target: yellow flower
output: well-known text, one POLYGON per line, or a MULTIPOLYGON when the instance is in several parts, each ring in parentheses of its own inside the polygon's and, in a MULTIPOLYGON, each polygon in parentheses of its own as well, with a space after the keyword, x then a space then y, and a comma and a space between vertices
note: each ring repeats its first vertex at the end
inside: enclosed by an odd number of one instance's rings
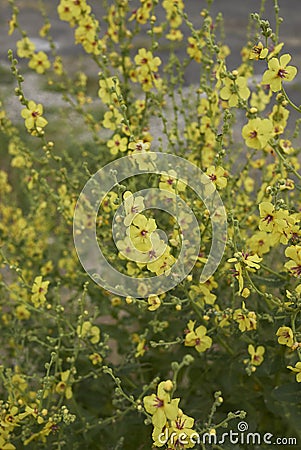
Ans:
POLYGON ((201 48, 205 46, 205 42, 203 40, 199 41, 196 38, 192 37, 188 37, 188 45, 187 52, 189 56, 197 62, 199 62, 201 61, 202 53, 201 48))
POLYGON ((161 60, 158 56, 154 57, 152 53, 144 48, 140 48, 137 55, 134 58, 136 65, 141 66, 147 68, 148 71, 153 72, 157 72, 158 70, 159 65, 161 64, 161 60))
POLYGON ((101 356, 97 353, 92 353, 94 354, 89 355, 89 358, 93 365, 96 365, 101 364, 102 360, 103 360, 101 356))
POLYGON ((243 309, 237 309, 234 311, 233 318, 239 325, 239 328, 241 332, 255 330, 257 325, 256 316, 255 312, 253 311, 247 311, 246 312, 245 307, 243 302, 243 309))
POLYGON ((265 59, 268 54, 268 49, 263 46, 262 42, 258 42, 258 44, 253 46, 251 50, 249 55, 249 59, 254 59, 256 60, 261 59, 265 59))
POLYGON ((9 22, 9 28, 8 35, 14 34, 13 33, 16 28, 17 24, 17 18, 16 14, 12 14, 11 20, 9 22))
POLYGON ((104 115, 103 126, 114 131, 120 125, 123 118, 122 114, 115 108, 112 109, 114 110, 107 111, 104 115))
POLYGON ((43 116, 42 118, 43 111, 43 107, 41 104, 37 104, 33 101, 29 101, 27 107, 27 108, 22 109, 21 114, 21 115, 25 120, 25 124, 26 128, 30 131, 34 129, 37 129, 42 128, 46 126, 48 122, 47 121, 43 116))
POLYGON ((296 277, 300 277, 301 273, 301 245, 294 245, 296 246, 291 246, 287 248, 286 247, 285 254, 287 257, 292 258, 283 266, 286 268, 296 277))
POLYGON ((253 252, 261 256, 264 254, 269 252, 270 250, 271 245, 269 241, 269 236, 267 232, 263 231, 259 231, 255 233, 247 240, 248 249, 249 247, 252 252, 253 252))
POLYGON ((180 192, 185 190, 186 188, 186 184, 181 180, 179 180, 176 171, 172 170, 167 171, 169 172, 162 172, 160 179, 159 185, 159 189, 166 190, 172 192, 180 192))
POLYGON ((251 148, 258 149, 262 149, 266 146, 268 142, 274 135, 274 129, 272 121, 267 119, 254 118, 256 119, 250 119, 248 123, 242 128, 242 136, 245 140, 247 146, 251 148))
POLYGON ((70 22, 70 25, 73 25, 74 20, 79 18, 83 11, 82 10, 83 5, 87 13, 88 12, 89 12, 88 6, 83 4, 85 3, 81 1, 67 0, 61 0, 60 3, 57 8, 58 13, 61 20, 70 22))
POLYGON ((268 94, 265 93, 264 89, 258 87, 256 92, 253 92, 251 97, 250 104, 251 107, 256 107, 259 112, 264 111, 264 110, 269 102, 272 94, 270 90, 269 90, 268 94))
POLYGON ((280 139, 279 141, 279 145, 281 149, 285 154, 289 155, 291 154, 295 151, 290 140, 286 139, 280 139))
POLYGON ((198 305, 203 309, 205 304, 213 305, 216 299, 217 298, 215 294, 211 293, 209 287, 202 283, 201 283, 197 285, 192 285, 189 291, 189 297, 198 305))
POLYGON ((53 68, 54 72, 58 75, 62 75, 63 73, 63 67, 61 57, 57 56, 54 61, 53 64, 53 68))
POLYGON ((0 446, 1 450, 15 450, 16 448, 13 444, 9 443, 4 436, 0 436, 0 446))
POLYGON ((289 115, 289 111, 281 105, 274 105, 272 111, 269 115, 269 117, 272 121, 276 132, 278 130, 277 134, 281 134, 278 132, 283 132, 283 131, 287 124, 287 122, 289 115))
POLYGON ((127 149, 127 144, 128 140, 127 137, 122 137, 118 134, 115 134, 112 139, 110 139, 107 143, 107 147, 110 149, 110 153, 113 155, 117 155, 119 151, 120 152, 125 152, 127 149))
POLYGON ((40 439, 45 445, 46 441, 46 437, 52 432, 56 430, 57 430, 57 426, 55 422, 54 422, 52 418, 49 418, 48 422, 45 425, 41 431, 36 433, 31 434, 31 436, 27 439, 24 442, 24 446, 26 446, 35 439, 40 439))
POLYGON ((296 363, 295 367, 289 366, 286 367, 296 373, 296 380, 299 384, 301 381, 301 363, 300 361, 296 363))
POLYGON ((30 68, 34 69, 37 73, 42 74, 48 69, 51 65, 45 52, 40 51, 32 56, 31 59, 28 64, 30 68))
POLYGON ((33 42, 27 37, 24 37, 22 40, 18 41, 17 42, 17 55, 21 58, 31 58, 35 50, 35 46, 33 42))
POLYGON ((118 208, 118 204, 115 202, 118 201, 118 197, 117 193, 113 192, 109 192, 105 197, 101 204, 101 208, 107 213, 118 208))
POLYGON ((262 260, 262 258, 255 254, 251 254, 247 252, 238 252, 238 254, 241 258, 243 263, 245 264, 247 268, 249 268, 258 270, 260 268, 260 264, 259 264, 262 260))
POLYGON ((80 338, 83 338, 88 337, 92 344, 96 344, 99 342, 100 338, 100 331, 99 327, 95 326, 92 325, 90 321, 86 321, 77 327, 77 333, 80 338))
POLYGON ((42 37, 46 37, 48 34, 51 27, 51 24, 50 23, 46 23, 40 28, 39 33, 39 35, 42 37))
POLYGON ((143 402, 145 409, 148 413, 152 415, 152 422, 154 426, 159 428, 162 430, 168 420, 176 420, 178 413, 178 407, 179 399, 171 399, 170 392, 169 390, 166 390, 166 383, 167 382, 163 381, 159 383, 157 390, 157 394, 153 394, 149 396, 143 397, 143 402))
MULTIPOLYGON (((168 429, 168 433, 166 443, 169 449, 177 449, 178 447, 177 443, 180 442, 181 448, 182 449, 190 448, 195 447, 195 443, 192 437, 196 436, 196 432, 192 428, 194 424, 194 419, 184 414, 181 409, 179 409, 177 418, 171 421, 170 426, 168 429)), ((158 441, 160 444, 159 431, 162 433, 162 430, 155 427, 154 431, 152 436, 155 442, 154 445, 158 441)), ((162 445, 162 435, 161 433, 161 447, 162 445)))
POLYGON ((141 339, 137 338, 139 339, 136 350, 135 357, 137 358, 144 355, 145 352, 147 348, 146 345, 146 341, 145 339, 141 339))
POLYGON ((258 366, 263 362, 264 358, 263 356, 265 352, 265 348, 263 346, 259 346, 255 349, 253 345, 251 344, 249 344, 248 349, 248 351, 251 357, 251 364, 255 366, 258 366))
POLYGON ((61 395, 65 395, 66 399, 69 399, 73 397, 72 389, 69 383, 70 383, 70 370, 67 370, 61 373, 61 381, 57 384, 55 389, 57 393, 61 395))
POLYGON ((87 15, 84 17, 79 19, 78 26, 75 31, 74 35, 75 39, 75 44, 80 43, 83 45, 87 42, 93 43, 95 40, 97 27, 99 26, 98 21, 94 19, 91 16, 87 15))
POLYGON ((157 227, 156 223, 154 219, 147 219, 143 214, 139 214, 134 217, 132 224, 130 227, 130 237, 134 246, 141 251, 147 251, 151 250, 152 246, 151 241, 151 234, 157 227))
POLYGON ((212 343, 212 339, 206 334, 207 332, 207 328, 202 325, 201 325, 194 330, 194 328, 195 322, 190 320, 187 326, 188 328, 188 332, 185 337, 185 340, 184 345, 187 346, 193 346, 199 353, 204 352, 211 347, 212 343))
POLYGON ((289 346, 287 347, 292 347, 294 340, 293 332, 291 328, 286 326, 281 326, 283 327, 279 327, 276 333, 276 334, 278 337, 278 342, 279 344, 289 346))
POLYGON ((49 281, 42 281, 42 276, 37 276, 34 281, 32 288, 32 293, 31 300, 36 308, 37 308, 43 305, 46 301, 46 296, 48 289, 49 281))
POLYGON ((99 80, 99 86, 98 95, 99 97, 104 103, 109 104, 118 104, 118 97, 121 93, 120 89, 119 80, 115 77, 110 77, 108 78, 99 80))
POLYGON ((159 297, 157 295, 153 295, 153 294, 148 297, 148 303, 150 306, 149 305, 148 310, 153 311, 157 310, 160 306, 161 305, 161 301, 159 297))
POLYGON ((133 12, 129 19, 129 21, 131 21, 135 19, 138 23, 143 24, 147 23, 148 18, 149 19, 152 6, 152 2, 146 2, 143 2, 142 6, 133 12))
POLYGON ((144 70, 137 70, 137 76, 138 80, 142 87, 143 91, 147 92, 151 90, 153 87, 153 83, 154 79, 151 73, 148 72, 144 70))
POLYGON ((160 275, 164 273, 164 274, 168 275, 171 267, 175 262, 175 260, 174 256, 170 254, 170 247, 166 247, 163 253, 162 252, 162 249, 163 251, 165 245, 164 241, 160 240, 160 245, 156 249, 156 253, 161 253, 161 256, 155 260, 147 263, 147 269, 152 272, 156 273, 156 275, 160 275))
POLYGON ((18 307, 17 305, 15 312, 15 316, 16 316, 18 320, 27 320, 29 319, 31 315, 29 310, 27 309, 25 305, 19 305, 18 307))
POLYGON ((227 100, 229 107, 233 107, 237 106, 240 100, 247 100, 250 95, 250 90, 247 86, 247 78, 240 76, 233 80, 229 78, 225 78, 223 81, 224 85, 220 92, 220 96, 223 100, 227 100))
POLYGON ((124 224, 126 227, 130 226, 134 217, 139 213, 144 210, 144 205, 143 196, 138 196, 134 197, 130 191, 126 191, 123 195, 125 212, 124 224))
POLYGON ((282 232, 287 227, 287 223, 286 219, 288 215, 288 211, 284 210, 276 210, 273 204, 269 202, 263 202, 259 204, 260 217, 259 228, 261 231, 272 232, 282 232))
POLYGON ((276 57, 270 59, 268 63, 268 69, 264 72, 262 80, 262 84, 266 84, 270 86, 270 89, 274 92, 280 91, 282 87, 282 81, 292 81, 295 77, 297 73, 297 68, 293 66, 287 66, 292 57, 288 54, 285 54, 280 57, 279 61, 276 57))
POLYGON ((142 153, 148 151, 150 148, 150 142, 145 141, 141 140, 137 140, 139 141, 133 141, 129 143, 128 148, 134 152, 132 153, 142 153))
POLYGON ((223 189, 227 186, 227 179, 225 175, 227 174, 225 170, 220 166, 215 167, 214 165, 207 167, 206 174, 210 179, 218 188, 223 189))
POLYGON ((171 28, 169 32, 169 33, 166 34, 166 38, 169 40, 174 41, 182 41, 183 37, 183 33, 178 29, 171 28))

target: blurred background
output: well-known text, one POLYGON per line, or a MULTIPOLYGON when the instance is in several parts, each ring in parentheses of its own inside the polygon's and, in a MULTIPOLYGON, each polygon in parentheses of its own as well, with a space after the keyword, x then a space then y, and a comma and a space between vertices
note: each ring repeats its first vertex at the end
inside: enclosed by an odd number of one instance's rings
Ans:
MULTIPOLYGON (((91 81, 97 86, 97 76, 99 69, 90 57, 86 55, 80 45, 74 45, 73 30, 68 23, 60 20, 57 11, 59 0, 52 1, 30 0, 16 0, 15 4, 20 9, 19 20, 21 27, 26 30, 30 38, 34 43, 37 51, 41 50, 47 53, 50 51, 47 39, 42 39, 39 35, 39 31, 43 23, 39 7, 42 3, 51 21, 51 33, 57 46, 58 54, 63 56, 64 66, 74 71, 84 68, 86 74, 91 77, 91 81)), ((224 17, 225 43, 229 46, 231 53, 227 58, 227 68, 232 71, 241 64, 241 50, 247 41, 248 26, 251 12, 260 12, 262 0, 245 1, 241 0, 214 0, 210 9, 213 20, 219 12, 224 17)), ((280 41, 285 43, 281 53, 290 53, 292 57, 291 64, 299 68, 299 72, 293 82, 287 85, 287 90, 295 104, 301 105, 301 0, 277 0, 283 22, 280 26, 280 41)), ((14 80, 10 72, 7 54, 8 49, 12 49, 16 55, 16 43, 21 37, 19 32, 15 31, 12 35, 8 35, 8 23, 11 17, 12 9, 8 0, 0 0, 0 93, 8 102, 7 107, 11 110, 11 114, 20 109, 17 99, 13 97, 14 80)), ((30 91, 35 90, 35 100, 52 102, 47 92, 39 90, 45 88, 45 80, 41 85, 41 78, 27 67, 28 61, 19 59, 19 64, 23 74, 26 74, 24 86, 28 95, 32 95, 30 91)), ((186 0, 185 6, 189 19, 197 29, 201 23, 200 11, 209 6, 205 0, 186 0)), ((114 1, 88 0, 101 26, 103 22, 104 10, 103 3, 114 4, 114 1)), ((269 20, 272 28, 275 29, 274 0, 266 0, 263 18, 269 20)), ((190 69, 185 73, 185 83, 188 86, 199 82, 199 74, 192 64, 190 69)), ((138 47, 149 46, 149 37, 146 33, 148 25, 141 26, 145 34, 139 35, 138 47)), ((186 58, 187 38, 178 44, 178 53, 180 57, 186 58)), ((164 61, 168 54, 168 45, 160 45, 157 53, 164 61)), ((255 65, 255 73, 262 74, 266 68, 266 64, 259 60, 255 65)), ((165 18, 165 10, 159 5, 163 2, 160 0, 156 13, 159 22, 165 18)), ((139 0, 129 0, 130 9, 134 10, 140 4, 139 0)), ((182 31, 185 37, 191 34, 186 24, 182 24, 182 31)), ((292 111, 290 120, 295 119, 298 115, 292 111)), ((60 102, 57 97, 54 102, 60 102)))
MULTIPOLYGON (((225 40, 231 50, 231 54, 228 58, 229 70, 240 64, 240 50, 246 42, 246 34, 250 13, 260 11, 261 0, 244 1, 240 0, 214 0, 211 9, 213 18, 219 11, 223 14, 226 38, 225 40)), ((281 15, 284 20, 280 27, 280 41, 286 42, 283 51, 291 53, 294 64, 301 67, 301 0, 278 0, 281 15)), ((63 56, 78 58, 83 52, 79 45, 74 46, 73 33, 67 22, 59 21, 57 12, 58 0, 42 2, 51 20, 52 28, 52 34, 63 56)), ((15 4, 21 9, 19 19, 21 25, 35 42, 38 50, 47 51, 48 47, 47 41, 43 41, 39 36, 39 29, 41 25, 41 15, 39 9, 40 0, 16 0, 15 4)), ((4 65, 7 61, 7 49, 13 47, 15 43, 20 37, 17 32, 10 36, 7 35, 8 29, 8 22, 11 17, 11 7, 8 0, 0 0, 0 62, 4 65)), ((206 0, 187 0, 185 6, 188 16, 196 28, 201 21, 200 11, 208 6, 206 0)), ((264 18, 269 20, 273 29, 275 24, 274 0, 266 0, 264 18)), ((104 12, 102 0, 88 0, 87 3, 91 5, 95 14, 101 25, 104 12)), ((186 55, 186 41, 179 44, 179 51, 186 55)), ((135 0, 129 2, 130 8, 134 9, 141 3, 135 0)), ((158 8, 158 21, 164 17, 164 8, 158 8)), ((187 27, 183 25, 182 30, 187 37, 189 31, 187 27)), ((187 82, 196 82, 193 72, 187 82)), ((116 3, 110 0, 105 3, 112 4, 116 3)), ((162 47, 161 52, 165 53, 162 47)))

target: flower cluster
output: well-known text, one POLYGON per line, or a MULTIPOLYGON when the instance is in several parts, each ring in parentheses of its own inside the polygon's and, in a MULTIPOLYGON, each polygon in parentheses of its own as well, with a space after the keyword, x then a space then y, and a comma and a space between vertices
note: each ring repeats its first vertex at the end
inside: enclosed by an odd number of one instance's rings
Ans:
POLYGON ((275 29, 263 18, 265 4, 250 19, 246 41, 240 53, 225 46, 223 14, 214 15, 210 0, 194 19, 191 15, 198 3, 181 0, 92 2, 85 0, 59 0, 56 4, 41 2, 34 11, 40 38, 35 40, 32 30, 24 30, 26 2, 8 1, 12 16, 7 21, 8 40, 13 36, 9 52, 10 74, 4 65, 0 82, 0 326, 1 361, 0 370, 0 446, 2 450, 52 448, 103 448, 109 438, 111 448, 158 447, 171 450, 193 448, 202 433, 217 438, 233 419, 249 419, 255 432, 262 432, 262 424, 279 437, 290 433, 301 439, 299 402, 301 377, 301 242, 300 107, 291 99, 298 91, 290 88, 298 79, 294 52, 279 40, 281 21, 278 2, 274 1, 275 29), (104 283, 108 271, 102 256, 118 275, 110 286, 104 283), (66 53, 60 39, 64 32, 68 33, 73 50, 66 53), (120 289, 133 278, 139 288, 135 293, 120 289), (168 160, 189 162, 189 171, 168 160), (89 276, 81 264, 83 255, 87 256, 89 276), (130 176, 124 177, 123 169, 129 164, 130 176), (235 65, 228 59, 231 49, 235 65), (164 282, 171 280, 169 291, 164 282))

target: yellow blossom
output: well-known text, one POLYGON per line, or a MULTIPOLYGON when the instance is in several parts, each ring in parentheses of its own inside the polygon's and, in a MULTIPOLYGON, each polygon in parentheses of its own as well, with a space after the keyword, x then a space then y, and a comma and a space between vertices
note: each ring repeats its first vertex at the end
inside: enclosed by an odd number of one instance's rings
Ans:
POLYGON ((279 61, 276 57, 271 58, 268 63, 268 68, 263 75, 262 83, 269 85, 271 90, 274 92, 280 91, 282 87, 282 82, 287 81, 292 81, 295 77, 297 73, 297 68, 293 66, 287 66, 292 57, 288 54, 285 54, 280 57, 279 61))
POLYGON ((146 341, 145 339, 141 339, 137 338, 139 339, 138 342, 136 349, 135 357, 137 358, 143 356, 147 348, 146 345, 146 341))
POLYGON ((247 146, 251 148, 258 149, 264 149, 268 142, 274 135, 274 129, 272 121, 268 119, 254 118, 256 119, 250 119, 248 123, 242 128, 242 135, 245 140, 247 146))
POLYGON ((272 232, 278 232, 282 233, 285 228, 287 227, 287 223, 288 211, 284 210, 276 210, 273 204, 269 202, 263 202, 259 204, 260 217, 259 228, 261 231, 272 232))
POLYGON ((9 28, 8 35, 14 34, 13 33, 17 26, 17 18, 16 14, 12 14, 12 16, 9 22, 9 28))
POLYGON ((99 80, 99 86, 98 95, 99 97, 104 103, 109 104, 118 104, 118 97, 121 93, 120 89, 119 80, 115 77, 110 77, 103 79, 99 80))
POLYGON ((233 319, 239 324, 239 328, 241 332, 255 330, 257 325, 257 321, 255 312, 253 311, 246 311, 243 302, 243 308, 241 309, 236 309, 233 314, 233 319))
POLYGON ((35 49, 35 45, 34 44, 28 37, 24 37, 22 40, 18 41, 17 42, 17 55, 21 58, 31 58, 34 53, 35 49))
POLYGON ((102 360, 102 358, 98 353, 94 353, 90 355, 89 354, 89 358, 93 365, 96 365, 101 364, 102 360))
POLYGON ((122 114, 115 108, 112 109, 114 110, 107 111, 104 115, 103 126, 114 131, 115 130, 121 125, 121 122, 123 118, 122 114))
POLYGON ((147 219, 143 214, 138 214, 133 220, 130 229, 130 236, 133 244, 138 250, 143 251, 147 251, 152 248, 151 241, 151 234, 157 227, 156 223, 154 219, 147 219))
POLYGON ((186 185, 183 181, 183 180, 178 179, 177 173, 173 169, 166 172, 162 172, 160 179, 159 185, 159 189, 166 190, 172 192, 180 192, 185 190, 186 189, 186 185))
POLYGON ((223 100, 227 100, 229 107, 233 107, 237 106, 240 100, 247 100, 250 95, 250 90, 247 86, 247 78, 240 76, 233 80, 229 78, 225 78, 223 81, 224 85, 220 92, 220 96, 223 100))
POLYGON ((159 297, 156 295, 151 295, 148 297, 148 301, 149 307, 148 305, 148 310, 153 311, 157 310, 160 306, 161 305, 161 301, 159 297))
POLYGON ((98 326, 93 326, 91 322, 87 321, 86 321, 79 325, 78 325, 77 329, 77 333, 80 338, 82 339, 86 337, 90 340, 92 344, 96 344, 99 342, 100 338, 100 330, 98 326))
POLYGON ((43 111, 43 107, 41 104, 37 104, 33 101, 29 101, 27 107, 23 109, 22 108, 21 115, 25 120, 25 125, 28 130, 31 131, 34 129, 40 129, 46 126, 48 122, 47 121, 43 116, 42 118, 43 111))
POLYGON ((34 281, 32 288, 32 293, 31 300, 36 308, 37 308, 43 305, 46 301, 46 296, 48 289, 49 281, 44 281, 42 280, 42 276, 37 276, 34 281))
POLYGON ((286 326, 281 326, 283 327, 279 327, 276 333, 276 334, 278 337, 278 342, 279 344, 289 346, 287 347, 292 347, 294 340, 293 332, 291 328, 286 326))
POLYGON ((157 393, 143 398, 143 403, 145 408, 148 413, 152 415, 152 422, 154 426, 162 429, 165 425, 167 420, 176 420, 178 412, 178 407, 179 399, 171 399, 169 390, 166 390, 166 386, 164 380, 158 384, 157 393))
POLYGON ((70 370, 65 370, 67 371, 61 372, 60 377, 61 375, 61 381, 57 384, 55 389, 58 394, 63 395, 68 399, 72 398, 73 395, 71 386, 70 385, 70 378, 71 378, 70 374, 70 370))
POLYGON ((196 38, 192 37, 188 37, 188 45, 187 52, 189 56, 197 62, 200 62, 201 60, 202 54, 201 47, 202 49, 205 45, 205 43, 203 40, 199 41, 196 38))
POLYGON ((187 346, 193 346, 199 353, 204 352, 211 347, 212 343, 212 339, 208 336, 207 335, 207 328, 202 325, 198 326, 194 331, 195 322, 190 320, 187 326, 188 330, 188 332, 185 337, 185 340, 184 345, 187 346))
MULTIPOLYGON (((66 0, 61 0, 60 3, 57 8, 58 13, 61 20, 70 22, 70 25, 74 25, 74 20, 78 19, 79 17, 82 13, 82 7, 84 6, 84 2, 80 1, 66 0)), ((89 12, 88 7, 85 5, 86 12, 89 12)))
POLYGON ((287 366, 287 368, 294 372, 295 374, 296 372, 296 380, 299 384, 301 381, 301 363, 300 361, 296 363, 295 367, 289 366, 287 366))
POLYGON ((301 245, 294 245, 296 246, 291 246, 287 248, 286 247, 285 254, 287 257, 292 258, 283 266, 286 268, 296 277, 300 277, 301 273, 301 245))
POLYGON ((165 243, 164 245, 164 241, 160 240, 160 247, 155 250, 162 255, 153 261, 148 262, 147 265, 148 270, 159 275, 163 274, 163 273, 167 275, 169 274, 170 269, 175 262, 176 261, 173 255, 170 254, 170 247, 166 247, 163 253, 162 253, 162 249, 164 249, 165 243))
POLYGON ((147 68, 148 71, 153 72, 157 72, 158 68, 161 63, 161 61, 159 57, 158 56, 154 57, 152 53, 144 48, 139 48, 138 53, 134 58, 136 65, 141 66, 147 68))
POLYGON ((143 196, 136 196, 134 197, 132 193, 130 191, 126 191, 123 195, 125 212, 124 225, 128 227, 132 222, 133 218, 139 213, 144 210, 144 205, 143 196))
POLYGON ((34 69, 37 73, 42 74, 48 69, 51 65, 45 52, 41 51, 40 52, 33 54, 28 64, 30 68, 34 69))
POLYGON ((264 359, 263 354, 264 356, 265 350, 266 349, 262 346, 258 346, 255 350, 255 347, 251 344, 249 344, 248 349, 248 351, 251 357, 251 361, 250 361, 252 365, 257 366, 261 365, 264 359))
POLYGON ((30 318, 31 314, 29 310, 27 309, 25 305, 20 305, 16 307, 15 314, 18 320, 27 320, 30 318))
POLYGON ((267 57, 268 53, 268 49, 263 46, 262 42, 258 42, 258 44, 253 46, 250 52, 249 57, 251 59, 256 59, 256 60, 260 59, 264 59, 267 57))
POLYGON ((218 188, 223 189, 227 186, 227 177, 226 179, 227 172, 220 166, 217 167, 213 166, 209 166, 206 171, 206 174, 214 185, 216 185, 218 188))
POLYGON ((110 153, 113 155, 117 155, 119 151, 120 152, 125 152, 127 149, 127 144, 128 140, 127 137, 121 137, 120 134, 115 134, 112 139, 111 139, 107 142, 107 146, 110 150, 110 153))

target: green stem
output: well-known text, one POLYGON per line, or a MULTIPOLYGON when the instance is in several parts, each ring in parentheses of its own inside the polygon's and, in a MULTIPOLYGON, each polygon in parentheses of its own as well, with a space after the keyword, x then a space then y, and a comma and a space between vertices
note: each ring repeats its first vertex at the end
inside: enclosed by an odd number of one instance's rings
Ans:
POLYGON ((282 85, 281 91, 285 98, 288 102, 294 109, 300 113, 301 113, 301 108, 296 105, 291 101, 286 92, 283 86, 282 85))
POLYGON ((274 146, 273 149, 276 153, 278 156, 282 161, 289 172, 292 172, 301 182, 301 176, 294 168, 290 163, 288 163, 286 158, 284 157, 276 146, 274 146))

